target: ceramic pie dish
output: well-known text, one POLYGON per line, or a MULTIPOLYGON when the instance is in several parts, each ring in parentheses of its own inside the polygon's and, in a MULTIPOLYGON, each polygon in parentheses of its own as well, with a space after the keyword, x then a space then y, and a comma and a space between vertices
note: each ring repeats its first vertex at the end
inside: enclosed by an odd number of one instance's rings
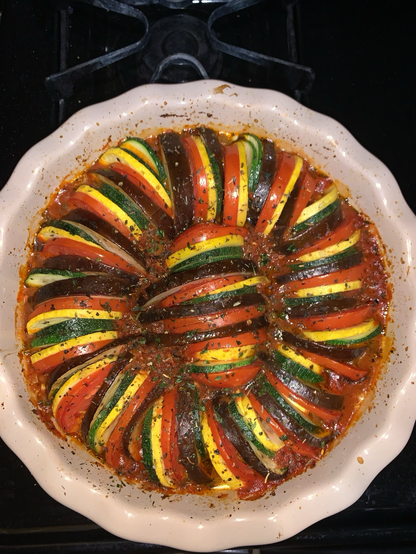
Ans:
POLYGON ((30 150, 23 158, 0 196, 1 246, 0 270, 2 293, 0 332, 0 426, 2 438, 27 466, 41 486, 55 499, 84 515, 111 532, 127 539, 198 551, 209 551, 244 545, 265 544, 288 538, 313 523, 345 508, 358 499, 378 472, 398 454, 409 438, 416 416, 415 367, 416 356, 415 335, 416 278, 415 259, 416 219, 407 206, 393 177, 384 165, 361 147, 343 127, 331 119, 311 111, 280 93, 239 87, 216 81, 201 81, 184 85, 151 85, 138 88, 114 99, 79 112, 53 134, 30 150), (62 441, 49 432, 33 413, 22 374, 15 328, 16 297, 19 283, 19 271, 27 256, 27 246, 39 223, 41 212, 50 196, 62 180, 93 161, 105 147, 130 134, 148 135, 163 128, 181 129, 191 124, 202 124, 235 132, 249 124, 252 132, 286 141, 290 148, 311 157, 321 169, 348 186, 352 203, 370 217, 377 226, 385 246, 393 290, 391 318, 386 334, 394 340, 389 361, 378 384, 371 406, 337 447, 311 470, 277 488, 275 495, 250 502, 181 495, 164 498, 156 493, 151 494, 121 482, 74 443, 62 441))

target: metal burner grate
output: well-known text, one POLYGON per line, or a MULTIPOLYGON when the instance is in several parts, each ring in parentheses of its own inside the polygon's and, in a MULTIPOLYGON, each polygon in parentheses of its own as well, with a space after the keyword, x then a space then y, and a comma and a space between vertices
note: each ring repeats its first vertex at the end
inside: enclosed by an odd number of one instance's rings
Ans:
POLYGON ((260 85, 283 91, 300 100, 311 88, 314 78, 314 70, 299 63, 297 51, 298 32, 297 0, 277 2, 269 0, 223 0, 218 2, 179 0, 75 0, 71 2, 61 2, 57 8, 59 35, 59 50, 58 71, 46 78, 45 83, 53 98, 59 101, 59 121, 65 119, 72 110, 67 108, 68 101, 84 90, 100 83, 99 70, 107 72, 104 85, 107 89, 116 78, 118 93, 141 84, 156 82, 184 82, 202 78, 224 78, 240 84, 250 85, 251 78, 243 76, 253 74, 258 84, 260 74, 268 81, 260 85), (83 36, 82 45, 72 39, 74 28, 83 25, 83 32, 77 31, 77 36, 83 36), (261 34, 262 53, 255 43, 261 34), (273 21, 273 29, 268 20, 269 14, 273 21), (257 18, 251 18, 254 10, 257 18))

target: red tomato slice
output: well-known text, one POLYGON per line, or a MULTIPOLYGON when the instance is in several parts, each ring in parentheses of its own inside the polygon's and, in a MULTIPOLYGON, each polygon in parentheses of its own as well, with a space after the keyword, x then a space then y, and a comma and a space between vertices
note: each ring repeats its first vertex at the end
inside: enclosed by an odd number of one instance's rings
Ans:
POLYGON ((182 137, 182 142, 188 155, 189 160, 193 177, 194 196, 195 200, 194 207, 194 219, 197 220, 207 221, 208 217, 209 201, 209 195, 207 178, 205 169, 199 150, 192 137, 182 137))
POLYGON ((93 245, 86 244, 79 241, 68 238, 61 237, 57 237, 46 242, 43 248, 42 253, 47 257, 66 255, 73 255, 95 260, 114 267, 122 271, 136 275, 141 275, 140 271, 117 255, 102 249, 93 245))
POLYGON ((114 362, 111 362, 104 367, 100 367, 97 371, 75 384, 62 398, 58 406, 55 414, 55 418, 61 427, 65 432, 70 434, 78 432, 84 415, 90 404, 92 399, 101 386, 113 366, 114 362))
POLYGON ((212 314, 201 316, 197 316, 178 318, 174 320, 164 320, 163 323, 166 331, 174 333, 183 333, 191 331, 205 331, 219 327, 232 325, 258 317, 262 314, 258 306, 249 306, 247 307, 230 309, 225 312, 212 314))
POLYGON ((45 373, 53 370, 60 364, 67 360, 93 352, 112 342, 115 339, 110 339, 93 343, 89 343, 72 348, 67 351, 61 351, 40 360, 38 362, 32 363, 34 369, 39 373, 45 373))
POLYGON ((207 294, 219 288, 234 284, 246 279, 246 277, 241 275, 236 275, 229 277, 212 278, 198 280, 197 282, 193 282, 183 286, 179 291, 165 298, 159 303, 159 307, 167 307, 177 305, 188 300, 199 297, 205 294, 207 294))
POLYGON ((270 415, 270 414, 257 399, 251 391, 248 395, 250 401, 258 416, 266 422, 280 438, 285 436, 290 437, 283 448, 285 449, 289 448, 301 455, 310 457, 314 459, 319 459, 319 453, 309 445, 300 441, 294 434, 285 428, 270 415))
POLYGON ((296 222, 303 210, 308 204, 314 192, 317 185, 317 179, 313 176, 307 171, 304 176, 301 184, 300 191, 295 203, 292 215, 289 222, 288 228, 292 227, 296 222))
POLYGON ((128 470, 133 466, 133 462, 128 454, 125 450, 123 443, 123 436, 133 416, 140 407, 154 387, 156 383, 152 381, 152 377, 149 375, 135 394, 128 405, 110 436, 106 446, 107 448, 105 455, 106 460, 110 465, 116 469, 128 470))
POLYGON ((350 327, 362 323, 372 316, 374 310, 372 305, 365 305, 354 309, 337 312, 320 316, 307 317, 300 320, 302 326, 309 330, 319 331, 341 329, 345 327, 350 327))
POLYGON ((305 350, 300 350, 301 354, 306 357, 312 362, 323 366, 333 371, 354 381, 358 381, 367 375, 368 371, 363 369, 357 368, 341 362, 336 361, 317 354, 311 353, 305 350))
POLYGON ((205 373, 192 374, 192 379, 204 385, 214 388, 230 388, 241 387, 253 379, 257 374, 262 366, 262 362, 255 362, 255 363, 242 367, 240 367, 221 372, 205 373))
POLYGON ((163 456, 163 462, 167 473, 175 482, 181 482, 186 476, 186 471, 183 465, 178 461, 180 454, 177 442, 176 407, 177 390, 173 389, 165 394, 163 399, 162 416, 161 445, 163 456))
POLYGON ((81 191, 77 190, 70 199, 69 203, 75 207, 86 210, 102 218, 119 231, 123 235, 130 239, 132 238, 131 230, 112 212, 102 203, 81 191))
POLYGON ((122 298, 106 297, 92 297, 83 295, 72 297, 61 297, 39 304, 29 316, 29 320, 42 313, 55 310, 78 309, 101 310, 110 311, 126 312, 127 308, 126 299, 122 298))
POLYGON ((211 401, 207 401, 205 404, 206 413, 208 421, 216 446, 228 469, 240 480, 244 482, 251 482, 257 480, 264 480, 261 476, 242 460, 233 444, 228 440, 223 431, 220 424, 215 419, 212 406, 211 401))
POLYGON ((170 248, 169 252, 173 253, 190 245, 196 244, 211 239, 222 237, 231 234, 242 236, 245 238, 248 234, 248 230, 244 228, 235 226, 227 226, 211 223, 200 223, 190 227, 176 238, 170 248))
POLYGON ((296 157, 290 155, 285 152, 281 152, 278 159, 276 176, 258 220, 255 229, 258 233, 262 233, 269 224, 277 207, 281 200, 284 192, 294 170, 296 162, 296 157))
POLYGON ((305 398, 294 392, 281 381, 274 376, 270 371, 266 370, 265 372, 269 381, 280 394, 284 397, 292 399, 302 407, 307 410, 313 415, 327 422, 332 422, 340 417, 341 413, 335 410, 328 410, 321 407, 317 406, 305 398))
POLYGON ((252 345, 264 342, 267 338, 267 332, 263 329, 259 329, 258 331, 245 333, 238 335, 206 341, 188 345, 183 352, 187 360, 190 360, 203 350, 205 351, 226 348, 232 348, 242 346, 252 345))
POLYGON ((364 264, 362 264, 351 268, 332 273, 314 277, 300 281, 295 281, 285 284, 285 291, 288 293, 294 293, 299 290, 309 288, 340 283, 344 283, 364 278, 365 268, 364 264))
POLYGON ((224 192, 223 215, 223 223, 225 224, 236 225, 237 221, 239 201, 240 175, 240 159, 238 147, 237 143, 233 143, 224 147, 224 192))
POLYGON ((167 206, 162 198, 159 194, 145 178, 127 166, 117 162, 110 165, 112 169, 121 175, 127 176, 130 182, 140 189, 145 192, 148 197, 172 218, 173 218, 173 212, 171 208, 167 206))

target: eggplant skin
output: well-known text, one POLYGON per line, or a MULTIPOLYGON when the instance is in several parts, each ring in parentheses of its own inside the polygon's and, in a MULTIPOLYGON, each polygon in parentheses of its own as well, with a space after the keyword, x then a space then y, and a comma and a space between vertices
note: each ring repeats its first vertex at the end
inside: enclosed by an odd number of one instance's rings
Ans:
POLYGON ((307 351, 332 358, 338 361, 351 361, 361 356, 365 351, 367 347, 343 347, 319 343, 302 338, 283 330, 282 335, 283 340, 289 344, 307 351))
POLYGON ((263 296, 257 292, 251 294, 235 295, 201 303, 193 305, 181 305, 168 308, 164 308, 145 311, 140 313, 139 317, 139 321, 143 323, 149 323, 167 319, 174 319, 182 317, 187 317, 207 315, 219 312, 228 309, 236 307, 246 307, 254 305, 260 306, 266 302, 263 296))
POLYGON ((207 484, 211 482, 212 478, 206 474, 200 463, 197 448, 195 442, 194 427, 195 429, 194 411, 192 407, 194 404, 194 395, 196 392, 190 383, 186 383, 178 388, 177 401, 177 438, 180 455, 180 461, 185 468, 190 479, 198 484, 207 484))
POLYGON ((277 166, 277 159, 275 147, 273 142, 269 140, 262 140, 263 148, 263 156, 260 169, 259 180, 256 189, 252 195, 251 201, 249 205, 247 220, 254 226, 257 222, 261 211, 266 201, 276 174, 277 166))
POLYGON ((227 439, 231 442, 245 462, 261 475, 271 481, 276 481, 281 479, 283 475, 276 474, 267 469, 257 457, 251 447, 249 442, 245 438, 229 412, 228 407, 226 403, 220 403, 216 409, 222 421, 223 422, 219 422, 227 439))
POLYGON ((176 233, 180 233, 186 230, 192 223, 194 215, 194 202, 193 179, 189 160, 185 149, 181 141, 180 135, 176 133, 170 132, 159 135, 159 139, 165 167, 172 195, 174 208, 174 226, 176 233))

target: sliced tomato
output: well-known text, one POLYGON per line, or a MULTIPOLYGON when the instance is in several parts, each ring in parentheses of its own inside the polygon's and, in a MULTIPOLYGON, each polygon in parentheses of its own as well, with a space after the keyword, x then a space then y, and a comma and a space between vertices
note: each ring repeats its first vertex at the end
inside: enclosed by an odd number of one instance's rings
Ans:
POLYGON ((114 339, 112 339, 93 342, 88 342, 88 343, 73 347, 68 350, 63 350, 53 354, 38 361, 32 362, 33 368, 39 373, 45 373, 51 371, 65 361, 82 355, 91 353, 111 343, 114 339))
POLYGON ((206 385, 212 388, 232 388, 241 387, 253 379, 254 379, 262 366, 262 362, 256 362, 247 366, 239 367, 227 371, 208 373, 193 373, 192 376, 193 380, 204 385, 206 385))
POLYGON ((193 137, 185 137, 181 139, 188 156, 193 177, 194 195, 194 217, 196 221, 206 221, 210 219, 208 216, 210 204, 209 199, 209 186, 205 167, 201 155, 193 137))
POLYGON ((223 223, 227 225, 239 226, 243 227, 246 221, 248 206, 248 185, 249 169, 247 166, 247 159, 244 144, 241 140, 228 145, 224 149, 224 194, 223 217, 223 223))
POLYGON ((103 296, 99 296, 93 297, 85 295, 78 295, 73 297, 59 297, 51 301, 45 302, 36 306, 35 310, 29 315, 29 320, 42 313, 55 310, 79 309, 100 310, 104 310, 110 312, 114 311, 119 312, 127 312, 127 304, 125 298, 119 298, 103 296))
POLYGON ((162 419, 161 445, 163 456, 163 464, 169 477, 176 482, 181 482, 186 476, 186 471, 184 467, 179 461, 180 454, 177 439, 176 405, 177 390, 174 388, 165 394, 163 400, 162 419))
POLYGON ((295 281, 285 284, 285 293, 295 293, 299 290, 309 288, 340 283, 344 283, 357 280, 363 278, 365 271, 365 265, 363 264, 351 268, 328 274, 313 277, 300 281, 295 281))
POLYGON ((188 345, 184 351, 184 355, 187 360, 192 360, 195 356, 202 351, 212 350, 226 348, 232 348, 257 344, 264 342, 267 338, 267 334, 264 329, 260 329, 256 332, 250 332, 230 337, 221 338, 188 345))
POLYGON ((314 459, 319 459, 319 453, 309 445, 300 441, 299 440, 294 433, 292 433, 284 427, 270 415, 270 414, 252 392, 247 395, 258 416, 266 422, 280 438, 287 437, 286 444, 281 450, 289 448, 301 455, 310 457, 314 459))
POLYGON ((317 185, 317 178, 311 175, 307 170, 302 181, 299 194, 297 197, 291 217, 289 223, 288 228, 292 227, 296 222, 303 210, 308 204, 314 193, 317 185))
POLYGON ((308 317, 301 319, 300 324, 306 329, 315 331, 319 331, 341 329, 345 327, 350 327, 362 323, 371 317, 373 313, 373 305, 366 305, 351 309, 319 316, 308 317))
POLYGON ((234 234, 245 237, 246 237, 249 231, 245 228, 234 226, 227 226, 211 223, 200 223, 190 227, 176 238, 169 250, 170 254, 190 245, 196 244, 200 242, 204 242, 207 240, 225 236, 230 234, 234 234))
POLYGON ((138 173, 133 170, 126 165, 117 162, 110 165, 112 169, 121 175, 127 176, 130 182, 141 190, 157 205, 168 215, 173 219, 173 213, 172 208, 168 206, 156 190, 145 178, 145 177, 138 173))
POLYGON ((59 237, 47 241, 44 246, 42 252, 44 255, 48 257, 64 255, 73 255, 83 257, 109 265, 118 269, 121 271, 136 275, 140 275, 142 273, 135 267, 134 267, 119 256, 92 244, 91 245, 69 238, 59 237))
POLYGON ((368 371, 363 369, 352 366, 317 354, 311 353, 305 350, 300 350, 301 354, 306 357, 312 362, 323 366, 333 371, 354 381, 358 381, 367 375, 368 371))
POLYGON ((178 305, 188 300, 202 296, 223 287, 237 283, 247 278, 241 274, 229 277, 212 277, 187 284, 180 288, 180 290, 164 299, 159 303, 159 307, 168 307, 178 305))
POLYGON ((114 362, 112 362, 103 367, 101 367, 96 371, 74 385, 61 399, 55 412, 55 418, 60 426, 65 432, 70 434, 78 432, 84 415, 91 402, 92 399, 103 383, 113 366, 114 362))
POLYGON ((163 321, 165 331, 176 333, 184 333, 192 331, 205 331, 216 328, 225 326, 232 325, 258 317, 263 313, 258 306, 249 306, 241 308, 233 308, 221 313, 209 314, 210 315, 186 317, 168 320, 163 321))
POLYGON ((87 194, 79 190, 77 190, 72 196, 69 201, 70 205, 82 209, 84 209, 100 217, 118 230, 118 231, 129 239, 132 239, 132 231, 124 224, 122 220, 118 217, 108 208, 98 200, 87 194))
POLYGON ((133 466, 133 462, 128 454, 125 450, 123 443, 124 434, 133 416, 140 408, 143 403, 156 384, 151 375, 149 375, 135 394, 124 411, 117 424, 110 436, 106 446, 107 449, 105 455, 106 460, 110 465, 116 469, 128 470, 133 466))
POLYGON ((301 407, 306 410, 311 414, 330 424, 340 417, 341 413, 335 410, 329 410, 316 405, 293 391, 277 378, 267 369, 265 372, 269 381, 280 394, 286 399, 291 399, 301 407))
POLYGON ((208 422, 214 441, 221 456, 230 472, 238 479, 246 483, 252 482, 258 480, 264 480, 260 475, 241 459, 234 445, 228 440, 223 431, 219 422, 215 419, 212 405, 210 401, 207 401, 205 405, 206 414, 208 422))

